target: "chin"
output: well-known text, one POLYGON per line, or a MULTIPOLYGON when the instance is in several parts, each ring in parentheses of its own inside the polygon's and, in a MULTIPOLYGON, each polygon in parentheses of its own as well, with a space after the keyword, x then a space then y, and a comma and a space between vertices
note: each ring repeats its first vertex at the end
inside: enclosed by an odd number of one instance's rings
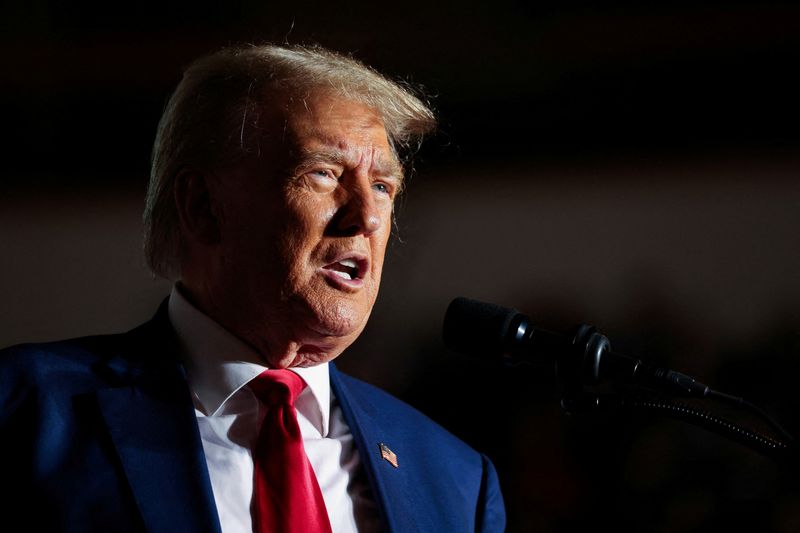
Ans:
POLYGON ((349 339, 348 344, 354 340, 365 327, 369 314, 361 309, 365 306, 355 305, 351 302, 338 299, 334 301, 319 302, 311 307, 315 324, 312 329, 323 336, 336 338, 349 339))

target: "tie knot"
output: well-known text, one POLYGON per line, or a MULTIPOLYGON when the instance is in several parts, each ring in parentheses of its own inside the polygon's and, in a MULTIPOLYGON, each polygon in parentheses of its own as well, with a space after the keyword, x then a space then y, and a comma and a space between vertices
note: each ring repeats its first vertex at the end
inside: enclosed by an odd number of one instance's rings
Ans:
POLYGON ((260 401, 267 406, 286 405, 294 405, 295 401, 306 385, 302 378, 295 373, 289 370, 266 370, 250 382, 249 387, 260 401))

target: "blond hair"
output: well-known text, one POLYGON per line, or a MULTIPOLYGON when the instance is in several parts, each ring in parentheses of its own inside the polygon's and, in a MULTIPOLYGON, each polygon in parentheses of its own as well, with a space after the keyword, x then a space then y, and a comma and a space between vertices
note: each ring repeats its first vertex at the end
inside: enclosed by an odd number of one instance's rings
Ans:
POLYGON ((174 196, 176 176, 186 165, 208 170, 232 163, 241 158, 258 154, 260 112, 280 95, 301 98, 320 92, 363 103, 376 110, 383 119, 389 141, 399 158, 406 157, 418 147, 424 135, 436 127, 433 112, 410 88, 390 80, 356 60, 319 47, 257 45, 225 49, 197 60, 189 66, 168 102, 159 124, 153 150, 151 170, 144 214, 144 249, 147 262, 153 273, 168 279, 176 279, 180 273, 180 259, 183 243, 174 196))

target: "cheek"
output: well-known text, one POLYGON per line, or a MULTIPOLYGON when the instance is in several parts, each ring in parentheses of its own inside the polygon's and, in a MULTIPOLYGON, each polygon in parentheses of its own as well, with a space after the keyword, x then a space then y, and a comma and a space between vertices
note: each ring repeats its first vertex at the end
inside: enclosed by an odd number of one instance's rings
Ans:
POLYGON ((281 265, 283 254, 282 249, 286 246, 284 224, 280 217, 284 216, 281 206, 275 202, 256 201, 264 196, 254 195, 250 198, 241 202, 226 213, 222 228, 223 238, 222 259, 228 264, 228 268, 237 271, 237 275, 241 277, 241 282, 251 284, 266 277, 277 277, 286 271, 281 265))
POLYGON ((322 240, 326 227, 336 210, 322 202, 314 202, 307 199, 289 201, 283 213, 282 231, 279 236, 281 254, 287 263, 294 265, 294 269, 303 267, 310 258, 322 240))
POLYGON ((324 228, 335 215, 337 208, 336 203, 331 194, 318 194, 306 189, 296 188, 286 192, 283 218, 286 222, 286 228, 298 227, 307 232, 320 228, 324 228))
POLYGON ((373 241, 371 245, 372 265, 372 278, 374 282, 372 298, 374 298, 378 290, 378 287, 380 283, 385 259, 385 253, 388 245, 389 231, 386 231, 386 233, 379 236, 373 236, 373 241))
POLYGON ((384 220, 378 233, 372 236, 373 240, 372 249, 373 247, 373 256, 382 263, 391 237, 393 219, 389 216, 384 220))

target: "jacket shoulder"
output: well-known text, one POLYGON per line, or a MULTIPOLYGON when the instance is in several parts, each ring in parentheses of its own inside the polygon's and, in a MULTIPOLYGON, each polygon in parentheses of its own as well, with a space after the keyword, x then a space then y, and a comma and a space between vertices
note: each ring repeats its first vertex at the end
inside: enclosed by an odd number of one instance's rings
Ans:
POLYGON ((112 343, 109 338, 118 336, 95 336, 43 343, 30 343, 11 346, 0 350, 0 376, 4 379, 17 378, 21 379, 27 377, 34 380, 37 375, 45 374, 41 377, 50 377, 49 374, 79 371, 89 368, 96 362, 105 358, 112 343))
POLYGON ((175 366, 175 349, 169 332, 154 319, 125 333, 81 337, 59 341, 21 344, 0 349, 0 419, 23 400, 38 396, 54 399, 94 390, 101 387, 116 386, 141 380, 142 376, 149 376, 161 373, 175 366))

